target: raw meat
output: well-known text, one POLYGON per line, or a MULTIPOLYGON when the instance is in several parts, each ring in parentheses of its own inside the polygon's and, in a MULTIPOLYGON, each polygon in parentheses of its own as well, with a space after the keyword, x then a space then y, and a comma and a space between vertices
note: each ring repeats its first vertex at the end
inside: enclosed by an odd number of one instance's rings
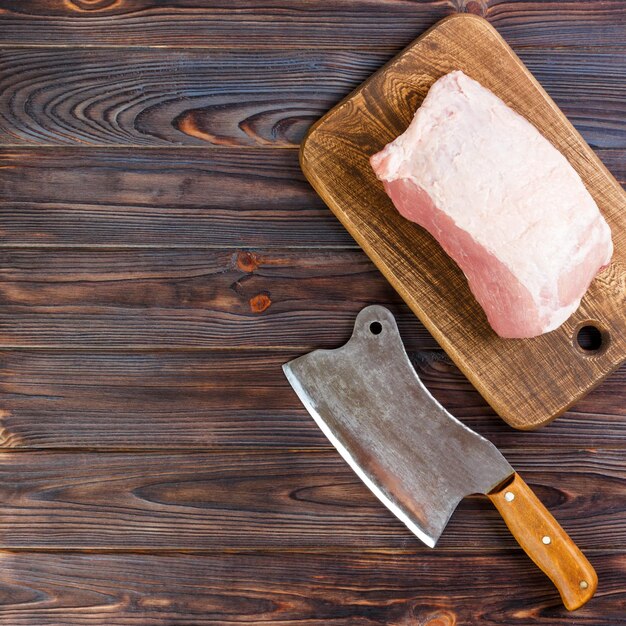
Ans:
POLYGON ((581 179, 563 155, 530 124, 490 91, 459 70, 442 77, 434 83, 407 130, 370 159, 371 165, 400 213, 428 230, 464 272, 472 292, 485 311, 489 322, 496 333, 505 338, 533 337, 557 328, 576 310, 592 279, 609 263, 613 249, 610 230, 581 179))

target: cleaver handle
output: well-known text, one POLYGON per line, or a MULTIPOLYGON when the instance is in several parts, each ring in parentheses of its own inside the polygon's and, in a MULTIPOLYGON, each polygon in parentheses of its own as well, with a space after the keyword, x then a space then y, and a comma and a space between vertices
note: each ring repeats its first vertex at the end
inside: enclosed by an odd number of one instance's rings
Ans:
POLYGON ((558 590, 566 608, 571 611, 583 606, 595 593, 598 581, 596 573, 590 563, 521 477, 516 472, 512 480, 497 491, 491 492, 488 496, 496 507, 513 535, 520 545, 535 563, 552 581, 558 590))

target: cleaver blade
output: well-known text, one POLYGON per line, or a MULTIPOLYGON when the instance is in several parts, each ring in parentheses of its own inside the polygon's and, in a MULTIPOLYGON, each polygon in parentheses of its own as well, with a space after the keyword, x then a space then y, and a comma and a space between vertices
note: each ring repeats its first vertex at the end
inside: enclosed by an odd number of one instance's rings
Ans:
POLYGON ((556 585, 567 608, 572 610, 581 606, 592 596, 597 585, 597 575, 584 556, 494 445, 456 419, 430 394, 417 375, 404 348, 394 317, 385 307, 373 305, 358 313, 351 338, 344 346, 331 350, 317 350, 282 365, 285 375, 309 413, 340 454, 382 503, 428 546, 434 547, 456 507, 465 496, 476 493, 488 495, 525 551, 556 585))
POLYGON ((433 548, 462 497, 475 493, 486 494, 513 475, 514 470, 493 444, 465 426, 448 412, 429 392, 418 377, 407 355, 391 312, 380 306, 369 306, 358 314, 351 339, 343 347, 333 350, 318 350, 285 364, 283 369, 291 385, 317 424, 346 461, 378 498, 426 545, 433 548))

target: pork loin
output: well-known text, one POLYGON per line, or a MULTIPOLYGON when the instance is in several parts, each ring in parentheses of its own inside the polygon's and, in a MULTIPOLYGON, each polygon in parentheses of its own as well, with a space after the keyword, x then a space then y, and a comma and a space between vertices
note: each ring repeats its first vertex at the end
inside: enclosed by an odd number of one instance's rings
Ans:
POLYGON ((576 310, 592 279, 609 263, 613 250, 609 228, 579 176, 566 159, 535 127, 487 89, 459 70, 442 77, 434 83, 407 130, 370 159, 371 164, 397 209, 403 216, 427 229, 464 272, 470 288, 497 334, 507 338, 533 337, 557 328, 576 310))

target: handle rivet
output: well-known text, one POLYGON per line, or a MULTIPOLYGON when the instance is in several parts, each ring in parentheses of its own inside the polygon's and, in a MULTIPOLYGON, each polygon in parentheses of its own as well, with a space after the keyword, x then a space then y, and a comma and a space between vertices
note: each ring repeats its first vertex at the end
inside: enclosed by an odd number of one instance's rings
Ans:
POLYGON ((588 588, 588 584, 587 581, 583 580, 579 582, 580 589, 585 590, 588 588))
POLYGON ((544 536, 542 539, 543 544, 548 545, 551 543, 551 538, 548 536, 544 536))
POLYGON ((513 492, 509 491, 507 491, 504 496, 504 497, 507 502, 511 502, 515 499, 515 495, 513 492))

